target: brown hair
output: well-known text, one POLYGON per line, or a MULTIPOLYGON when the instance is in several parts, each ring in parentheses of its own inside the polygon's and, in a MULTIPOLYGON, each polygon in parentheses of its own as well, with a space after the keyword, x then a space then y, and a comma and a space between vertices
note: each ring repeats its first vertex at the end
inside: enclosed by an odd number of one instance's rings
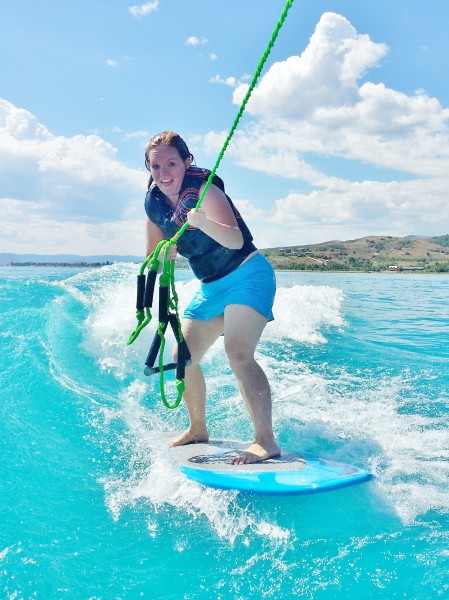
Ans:
MULTIPOLYGON (((183 161, 189 159, 194 163, 194 157, 190 152, 187 145, 180 135, 171 131, 164 131, 153 136, 149 141, 146 147, 145 154, 145 165, 148 171, 150 171, 149 155, 151 150, 160 145, 170 146, 176 149, 183 161)), ((148 189, 150 188, 153 181, 151 174, 148 184, 148 189)))

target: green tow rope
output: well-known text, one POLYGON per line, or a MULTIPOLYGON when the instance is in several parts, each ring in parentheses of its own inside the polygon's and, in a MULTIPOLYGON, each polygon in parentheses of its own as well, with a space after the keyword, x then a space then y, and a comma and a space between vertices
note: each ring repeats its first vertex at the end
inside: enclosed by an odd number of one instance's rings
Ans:
MULTIPOLYGON (((215 175, 219 165, 232 138, 249 99, 255 87, 265 63, 278 36, 278 34, 287 16, 288 12, 292 5, 294 0, 287 0, 283 10, 264 52, 260 59, 250 85, 244 98, 227 137, 224 143, 213 168, 210 174, 194 210, 198 211, 202 203, 204 197, 215 175)), ((189 225, 187 221, 169 242, 175 243, 189 225)))
MULTIPOLYGON (((204 198, 227 148, 234 134, 247 103, 255 87, 267 59, 283 25, 294 0, 287 0, 283 10, 265 50, 260 59, 250 85, 238 111, 228 135, 221 149, 215 164, 208 178, 195 207, 196 212, 200 208, 204 198)), ((144 276, 145 270, 148 266, 148 271, 157 273, 160 264, 159 255, 163 250, 163 269, 160 279, 160 287, 170 287, 172 294, 169 306, 175 311, 178 325, 178 332, 181 341, 183 340, 178 310, 178 297, 175 290, 174 271, 174 260, 168 261, 167 257, 170 247, 175 244, 188 226, 187 220, 171 239, 161 241, 154 250, 141 265, 140 275, 144 276)), ((176 379, 176 387, 179 393, 176 400, 172 405, 167 401, 164 388, 163 352, 165 345, 165 336, 160 323, 157 331, 161 339, 161 344, 159 360, 160 374, 160 388, 162 400, 166 407, 172 409, 179 406, 185 389, 184 380, 176 379)), ((132 344, 137 338, 140 333, 150 322, 152 318, 150 308, 137 308, 136 315, 138 323, 127 342, 128 345, 132 344)))

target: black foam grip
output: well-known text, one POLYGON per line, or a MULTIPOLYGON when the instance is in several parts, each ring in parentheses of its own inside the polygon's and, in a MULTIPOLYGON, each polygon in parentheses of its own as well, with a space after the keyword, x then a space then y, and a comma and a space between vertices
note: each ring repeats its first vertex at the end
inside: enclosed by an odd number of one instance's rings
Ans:
POLYGON ((181 341, 183 342, 178 342, 178 353, 176 373, 176 377, 178 380, 182 380, 185 378, 186 356, 186 349, 187 349, 185 341, 181 341))
MULTIPOLYGON (((156 332, 145 362, 145 365, 149 367, 153 367, 160 349, 161 343, 161 338, 158 332, 156 332)), ((162 333, 164 333, 167 327, 166 323, 162 329, 162 333)))
POLYGON ((137 277, 137 288, 136 309, 139 310, 143 310, 144 306, 145 283, 146 279, 144 274, 139 274, 137 277))
POLYGON ((169 297, 169 287, 159 287, 159 323, 168 323, 169 317, 168 309, 169 297))
POLYGON ((148 308, 152 307, 153 298, 154 294, 154 290, 157 273, 156 271, 149 271, 145 288, 144 301, 144 307, 148 308))

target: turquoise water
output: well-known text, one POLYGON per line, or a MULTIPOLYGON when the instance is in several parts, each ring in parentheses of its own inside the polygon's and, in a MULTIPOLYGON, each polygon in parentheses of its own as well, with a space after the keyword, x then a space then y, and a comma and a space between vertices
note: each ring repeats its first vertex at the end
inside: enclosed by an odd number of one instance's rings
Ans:
MULTIPOLYGON (((275 432, 283 446, 358 465, 374 472, 374 481, 337 491, 301 497, 257 497, 203 488, 181 476, 173 466, 163 441, 165 432, 181 430, 186 424, 186 410, 167 411, 159 400, 157 378, 144 378, 142 366, 155 329, 152 324, 130 348, 125 343, 135 324, 135 265, 119 264, 95 270, 0 268, 1 417, 0 422, 1 462, 0 598, 11 599, 199 599, 302 598, 318 600, 389 598, 431 599, 449 597, 449 496, 448 489, 449 339, 448 276, 440 275, 279 273, 274 322, 267 327, 258 354, 273 386, 275 432)), ((251 439, 250 422, 239 397, 219 340, 205 361, 210 394, 208 419, 212 436, 251 439)), ((177 287, 183 306, 198 284, 185 272, 179 272, 177 287)), ((170 380, 166 390, 175 397, 170 380)))

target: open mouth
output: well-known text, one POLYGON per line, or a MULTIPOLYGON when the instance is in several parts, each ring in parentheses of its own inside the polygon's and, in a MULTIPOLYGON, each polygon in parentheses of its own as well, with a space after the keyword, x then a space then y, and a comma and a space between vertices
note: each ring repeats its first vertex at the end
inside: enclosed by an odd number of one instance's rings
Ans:
POLYGON ((165 186, 167 186, 173 183, 173 179, 169 179, 171 180, 161 180, 161 184, 165 186))

